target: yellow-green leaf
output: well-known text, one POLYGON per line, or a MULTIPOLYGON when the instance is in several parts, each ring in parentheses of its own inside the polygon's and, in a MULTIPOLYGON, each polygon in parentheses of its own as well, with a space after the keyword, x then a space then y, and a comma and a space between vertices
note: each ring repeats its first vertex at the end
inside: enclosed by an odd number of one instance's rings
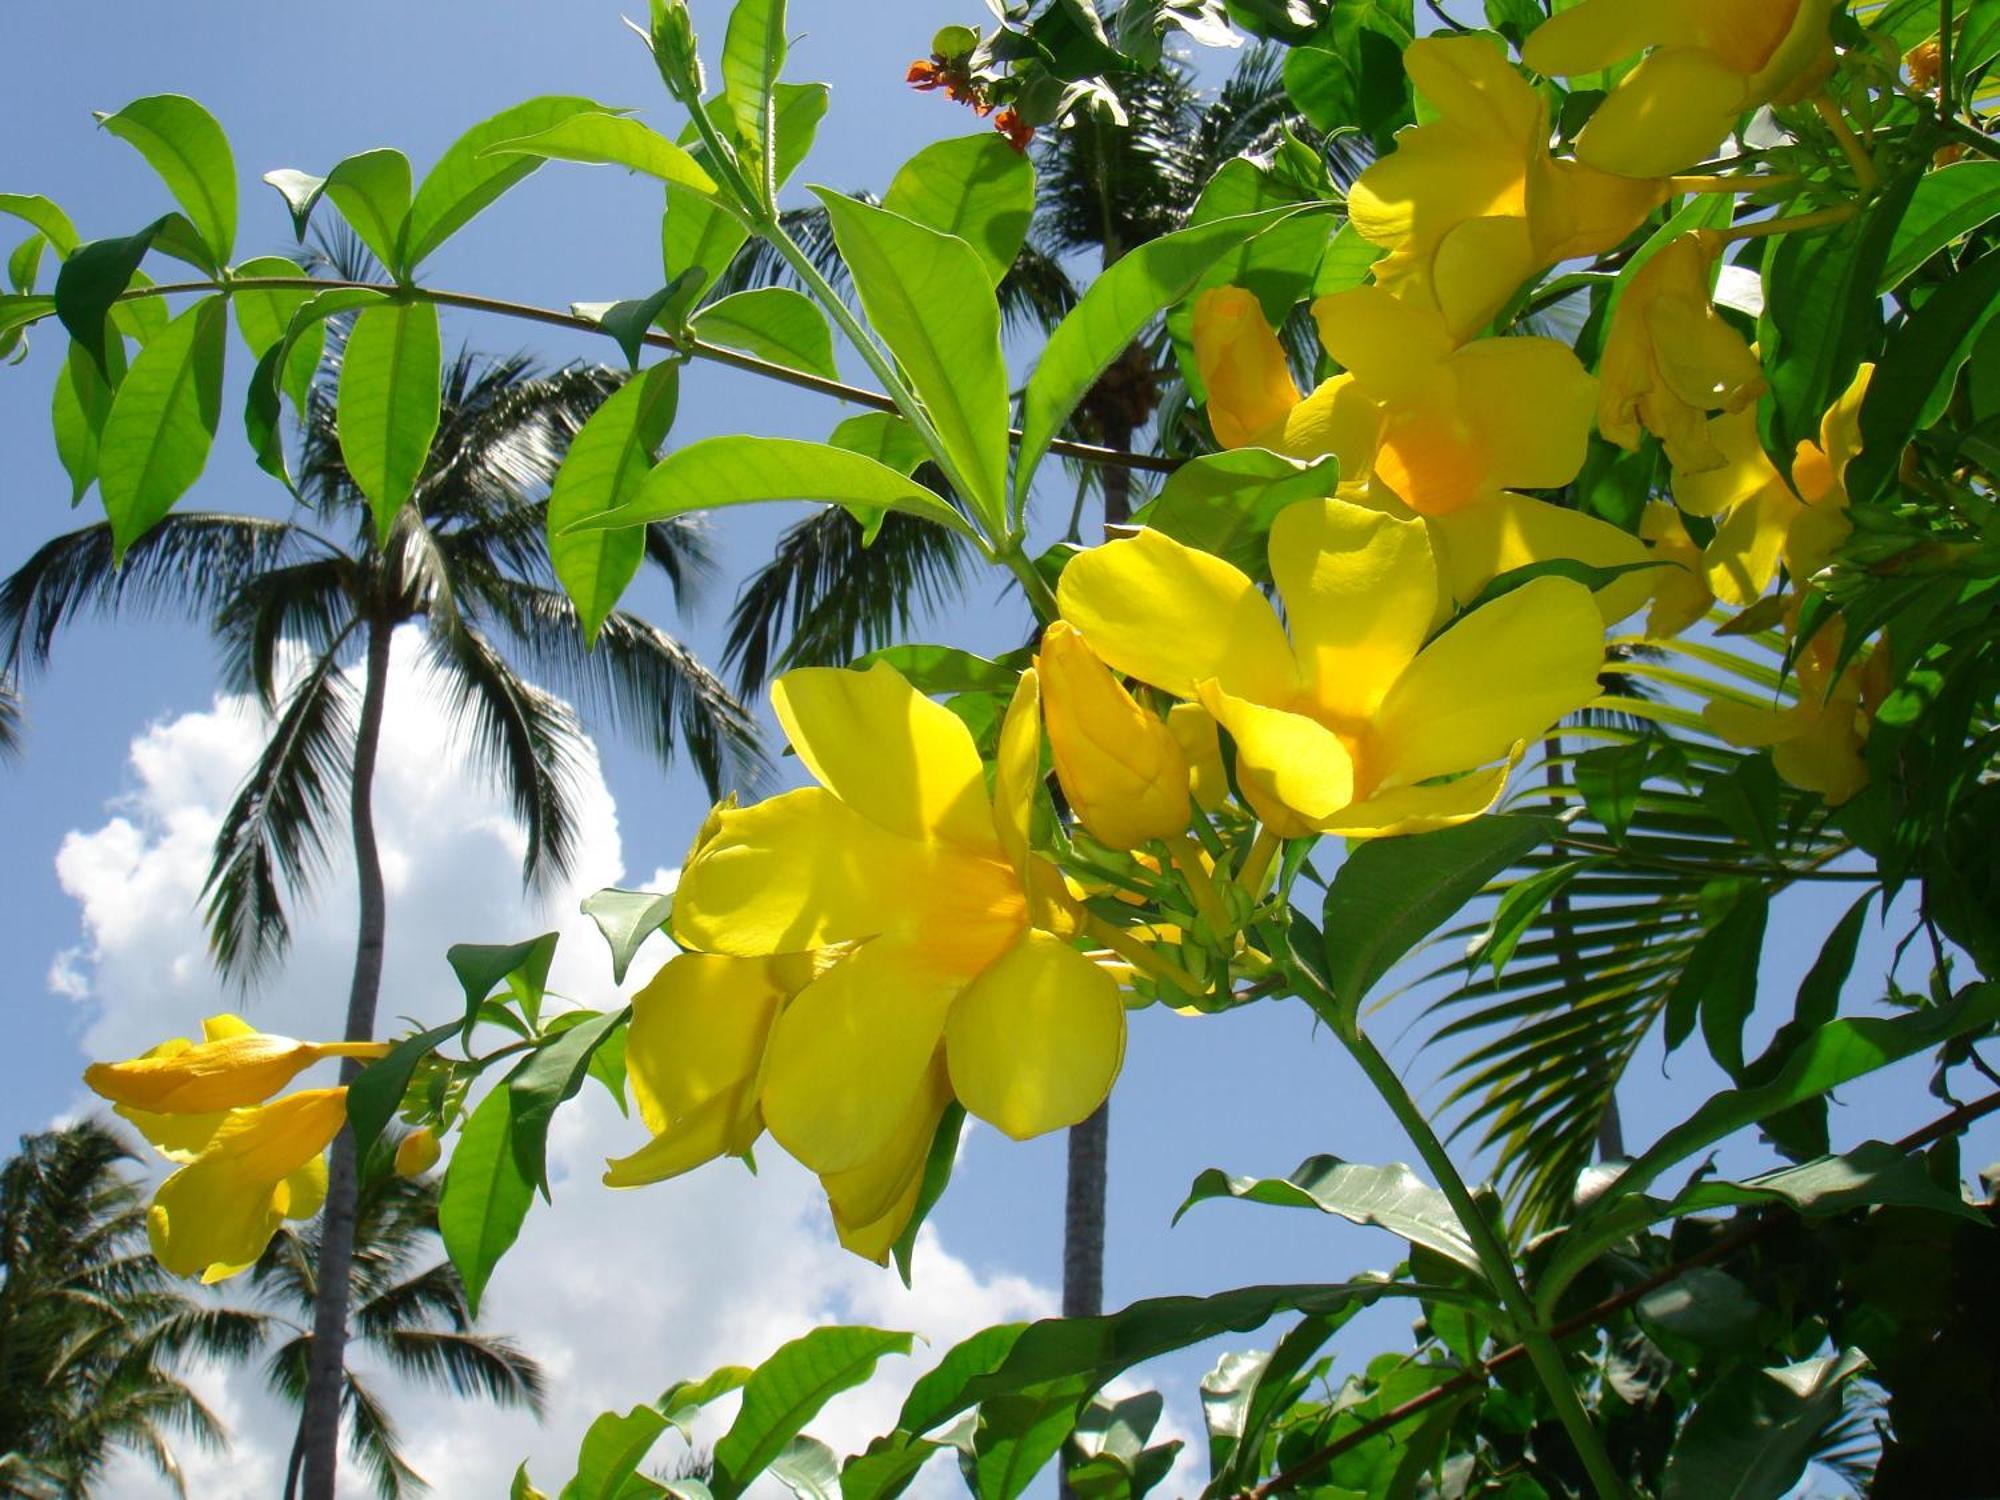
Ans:
POLYGON ((211 296, 180 314, 141 352, 119 386, 104 423, 99 446, 99 487, 112 528, 114 555, 118 558, 168 512, 203 472, 219 416, 227 327, 226 300, 211 296))
POLYGON ((371 306, 361 312, 350 334, 342 362, 338 394, 337 421, 341 451, 352 478, 370 503, 379 536, 385 538, 398 510, 410 498, 426 464, 440 417, 441 341, 436 307, 429 303, 412 301, 371 306))

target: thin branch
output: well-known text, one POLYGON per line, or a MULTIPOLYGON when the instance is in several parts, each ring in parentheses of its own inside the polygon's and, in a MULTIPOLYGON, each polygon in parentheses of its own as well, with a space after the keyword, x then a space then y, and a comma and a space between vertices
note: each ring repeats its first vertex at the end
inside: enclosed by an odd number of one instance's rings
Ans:
MULTIPOLYGON (((283 277, 239 277, 229 282, 199 281, 160 284, 127 290, 118 300, 237 290, 302 290, 359 289, 419 298, 437 305, 492 314, 584 332, 603 334, 603 328, 585 317, 551 308, 474 294, 355 281, 283 277)), ((646 345, 672 350, 884 412, 897 412, 894 401, 884 393, 817 376, 696 339, 680 340, 655 329, 641 336, 646 345)), ((1174 473, 1184 461, 1056 438, 1048 451, 1092 463, 1160 474, 1174 473)), ((1020 429, 1010 429, 1010 441, 1020 443, 1023 435, 1020 429)))
MULTIPOLYGON (((1433 1407, 1484 1384, 1492 1373, 1529 1356, 1526 1344, 1515 1344, 1443 1383, 1425 1391, 1347 1433, 1245 1493, 1242 1500, 1266 1500, 1297 1487, 1345 1453, 1433 1407)), ((1775 1213, 1717 1239, 1712 1244, 1549 1328, 1548 1335, 1558 1341, 1601 1325, 1651 1292, 1678 1279, 1691 1270, 1733 1254, 1771 1233, 1784 1219, 1775 1213)), ((2000 1109, 2000 1091, 1956 1109, 1894 1143, 1904 1154, 1923 1148, 2000 1109)))

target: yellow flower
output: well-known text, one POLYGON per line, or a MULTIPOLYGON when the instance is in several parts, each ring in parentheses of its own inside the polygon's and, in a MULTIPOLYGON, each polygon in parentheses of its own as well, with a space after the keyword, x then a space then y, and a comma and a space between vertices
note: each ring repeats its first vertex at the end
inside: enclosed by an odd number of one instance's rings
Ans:
POLYGON ((1605 70, 1651 47, 1650 53, 1615 85, 1590 118, 1575 143, 1578 160, 1609 172, 1650 179, 1678 172, 1710 155, 1731 134, 1742 115, 1763 105, 1795 103, 1822 85, 1835 63, 1828 21, 1835 0, 1584 0, 1538 27, 1522 48, 1526 66, 1547 76, 1570 77, 1605 70))
POLYGON ((970 731, 951 711, 919 694, 891 667, 881 663, 866 672, 810 668, 785 675, 773 686, 774 709, 801 761, 819 783, 746 808, 722 810, 683 874, 676 900, 673 935, 686 949, 757 959, 856 944, 785 1003, 771 1028, 757 1092, 764 1123, 791 1154, 830 1181, 876 1164, 918 1132, 911 1121, 927 1111, 932 1070, 941 1051, 950 1088, 967 1109, 1018 1139, 1074 1124, 1103 1102, 1122 1060, 1125 1018, 1115 982, 1068 943, 1071 920, 1055 869, 1028 851, 1028 817, 1038 772, 1031 673, 1004 730, 992 797, 970 731))
POLYGON ((419 1178, 436 1166, 441 1157, 441 1145, 435 1130, 428 1127, 420 1127, 407 1133, 398 1144, 394 1156, 394 1170, 398 1176, 408 1179, 419 1178))
POLYGON ((1336 499, 1301 502, 1280 513, 1270 535, 1271 567, 1291 633, 1250 579, 1225 562, 1149 530, 1072 558, 1057 589, 1063 616, 1081 628, 1110 667, 1207 708, 1236 743, 1238 784, 1268 827, 1286 837, 1324 831, 1362 837, 1415 832, 1470 820, 1492 807, 1523 744, 1595 697, 1603 657, 1601 617, 1586 588, 1558 577, 1532 580, 1431 637, 1441 604, 1441 576, 1425 524, 1336 499))
POLYGON ((298 1073, 327 1058, 373 1059, 386 1055, 386 1043, 307 1043, 257 1032, 235 1015, 222 1014, 204 1021, 202 1042, 178 1038, 156 1046, 135 1060, 92 1064, 83 1075, 87 1086, 114 1103, 150 1113, 188 1115, 214 1112, 257 1103, 288 1085, 298 1073))
POLYGON ((1211 814, 1227 804, 1229 796, 1228 776, 1221 757, 1218 728, 1212 715, 1197 703, 1178 703, 1170 708, 1167 717, 1168 728, 1178 742, 1190 769, 1190 790, 1196 805, 1211 814))
MULTIPOLYGON (((1452 602, 1467 604, 1498 574, 1534 562, 1560 557, 1608 567, 1644 562, 1647 554, 1635 538, 1598 518, 1512 492, 1512 487, 1559 489, 1575 478, 1585 459, 1597 388, 1568 347, 1534 336, 1484 339, 1457 348, 1440 315, 1370 286, 1321 298, 1312 309, 1328 353, 1345 368, 1303 400, 1291 382, 1282 349, 1250 294, 1234 287, 1206 291, 1196 302, 1194 336, 1213 428, 1224 444, 1264 447, 1297 458, 1339 457, 1344 494, 1396 513, 1428 517, 1452 602)), ((1645 574, 1630 574, 1599 591, 1606 622, 1622 618, 1644 604, 1653 583, 1645 574)))
POLYGON ((1074 814, 1097 840, 1112 848, 1127 849, 1184 832, 1188 824, 1190 772, 1179 742, 1163 721, 1140 706, 1072 626, 1060 619, 1047 628, 1035 664, 1041 687, 1044 718, 1056 773, 1074 814))
POLYGON ((1633 276, 1616 305, 1600 362, 1599 428, 1605 437, 1632 451, 1639 446, 1641 425, 1661 437, 1673 468, 1690 473, 1720 467, 1728 460, 1710 437, 1707 418, 1715 411, 1739 412, 1754 403, 1765 388, 1761 366, 1745 340, 1718 315, 1709 292, 1715 252, 1708 237, 1696 231, 1676 238, 1657 252, 1633 276))
POLYGON ((1645 506, 1641 521, 1641 536, 1652 546, 1652 559, 1673 564, 1672 568, 1661 568, 1646 626, 1646 636, 1652 639, 1670 639, 1707 615, 1715 600, 1706 571, 1703 550, 1694 543, 1682 520, 1680 511, 1669 501, 1651 501, 1645 506))
POLYGON ((1819 444, 1802 442, 1795 453, 1792 470, 1793 486, 1806 509, 1794 519, 1786 535, 1786 566, 1794 579, 1807 579, 1827 565, 1852 530, 1845 487, 1847 467, 1861 450, 1860 415, 1874 371, 1873 363, 1863 363, 1847 389, 1822 418, 1819 444))
POLYGON ((346 1121, 346 1088, 337 1087, 298 1091, 268 1104, 230 1110, 217 1118, 210 1135, 189 1163, 168 1177, 158 1190, 148 1215, 149 1240, 155 1257, 169 1272, 213 1283, 253 1266, 283 1219, 308 1219, 322 1207, 328 1182, 324 1153, 346 1121))
MULTIPOLYGON (((1764 708, 1718 697, 1704 706, 1703 719, 1723 739, 1742 748, 1771 748, 1775 771, 1791 786, 1819 793, 1831 807, 1844 803, 1868 785, 1869 775, 1864 752, 1874 712, 1887 692, 1888 653, 1880 643, 1849 664, 1836 683, 1831 680, 1843 639, 1843 623, 1837 620, 1822 628, 1797 656, 1795 701, 1788 706, 1764 708)), ((1797 630, 1795 607, 1787 631, 1797 630)))
POLYGON ((1348 207, 1357 234, 1389 251, 1373 268, 1374 281, 1396 295, 1441 313, 1455 340, 1471 336, 1487 325, 1523 284, 1560 260, 1591 257, 1620 243, 1664 197, 1665 183, 1639 182, 1552 157, 1547 106, 1498 47, 1479 37, 1423 37, 1404 51, 1412 83, 1432 107, 1432 119, 1398 134, 1396 150, 1363 173, 1350 190, 1348 207))

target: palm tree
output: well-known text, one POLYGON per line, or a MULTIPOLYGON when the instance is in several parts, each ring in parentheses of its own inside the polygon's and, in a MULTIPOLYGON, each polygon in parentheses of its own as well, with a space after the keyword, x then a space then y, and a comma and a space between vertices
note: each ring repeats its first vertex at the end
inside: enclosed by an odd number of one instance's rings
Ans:
POLYGON ((18 753, 20 746, 21 722, 20 701, 12 683, 0 678, 0 756, 10 756, 18 753))
MULTIPOLYGON (((205 891, 210 946, 220 970, 247 984, 284 954, 290 934, 285 899, 305 897, 327 861, 343 789, 359 892, 359 923, 344 1037, 373 1038, 384 947, 386 903, 371 800, 395 631, 420 625, 425 664, 527 832, 523 877, 532 887, 565 874, 575 838, 572 781, 582 729, 572 702, 599 727, 632 733, 665 763, 686 752, 714 794, 759 774, 753 721, 724 685, 672 636, 626 611, 609 616, 592 651, 552 571, 545 541, 548 490, 570 440, 624 376, 595 366, 539 373, 525 360, 460 354, 445 370, 441 422, 416 493, 378 545, 367 505, 340 458, 333 378, 315 384, 302 422, 297 509, 283 519, 198 511, 173 512, 113 566, 109 526, 93 525, 50 541, 0 586, 0 670, 43 665, 62 626, 83 612, 170 611, 208 624, 221 645, 227 686, 256 696, 273 717, 270 737, 221 824, 205 891)), ((351 1135, 334 1144, 322 1251, 324 1266, 306 1404, 306 1493, 330 1500, 337 1460, 341 1366, 358 1179, 351 1135)), ((646 553, 682 600, 707 566, 698 530, 666 523, 647 529, 646 553)))
POLYGON ((121 1451, 142 1457, 180 1493, 186 1492, 169 1438, 179 1436, 213 1451, 227 1442, 218 1420, 180 1378, 179 1369, 190 1358, 241 1359, 262 1342, 266 1320, 257 1314, 198 1303, 183 1295, 148 1253, 144 1186, 122 1169, 136 1156, 119 1134, 100 1121, 85 1121, 62 1130, 22 1137, 19 1152, 0 1171, 0 1494, 85 1500, 97 1491, 110 1460, 121 1451))
MULTIPOLYGON (((436 1179, 409 1180, 384 1171, 364 1183, 357 1202, 355 1246, 348 1272, 355 1338, 392 1372, 438 1389, 542 1414, 545 1376, 537 1362, 506 1338, 475 1332, 463 1284, 448 1259, 422 1264, 437 1242, 438 1185, 436 1179)), ((348 1447, 385 1500, 398 1500, 426 1486, 401 1452, 396 1426, 380 1396, 353 1370, 343 1370, 341 1408, 348 1421, 348 1447)), ((310 1319, 317 1300, 324 1226, 287 1224, 271 1242, 250 1274, 250 1286, 268 1303, 295 1317, 310 1319)), ((292 1405, 302 1405, 315 1342, 310 1325, 293 1323, 294 1333, 273 1352, 265 1367, 270 1386, 292 1405)), ((303 1456, 303 1447, 295 1443, 289 1489, 303 1456)))

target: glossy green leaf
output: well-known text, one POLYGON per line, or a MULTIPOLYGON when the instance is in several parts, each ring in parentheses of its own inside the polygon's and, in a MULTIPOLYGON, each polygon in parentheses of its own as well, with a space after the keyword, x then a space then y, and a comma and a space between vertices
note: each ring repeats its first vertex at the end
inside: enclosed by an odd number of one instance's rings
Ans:
POLYGON ((112 529, 114 556, 118 557, 157 523, 195 482, 204 470, 219 418, 228 319, 226 299, 211 296, 183 312, 139 354, 119 386, 101 432, 98 459, 98 484, 112 529))
POLYGON ((401 507, 410 500, 427 464, 441 414, 442 349, 437 308, 429 302, 411 301, 368 307, 356 318, 342 357, 336 409, 340 449, 349 473, 370 504, 378 539, 385 541, 401 507))
POLYGON ((30 225, 44 236, 50 247, 59 258, 66 258, 78 248, 80 239, 67 213, 52 200, 42 195, 18 194, 0 192, 0 213, 16 218, 30 225))
POLYGON ((8 284, 14 294, 27 295, 34 292, 39 275, 40 266, 47 242, 43 235, 36 233, 23 240, 9 256, 7 266, 8 284))
POLYGON ((1895 232, 1877 289, 1886 294, 1904 281, 1935 253, 2000 215, 2000 161, 1968 159, 1925 174, 1917 184, 1908 207, 1895 232))
POLYGON ((1950 399, 1960 372, 1978 340, 2000 310, 2000 251, 1990 252, 1949 278, 1895 331, 1870 383, 1860 416, 1862 451, 1849 465, 1847 487, 1852 501, 1864 502, 1890 493, 1908 436, 1937 422, 1950 399))
POLYGON ((972 1439, 972 1456, 964 1468, 976 1500, 1015 1500, 1059 1451, 1074 1428, 1090 1390, 1086 1376, 1068 1375, 1013 1391, 994 1394, 981 1403, 972 1439))
POLYGON ((819 1327, 785 1344, 757 1368, 743 1388, 742 1405, 732 1426, 716 1444, 711 1488, 716 1500, 734 1500, 763 1471, 832 1397, 868 1379, 881 1357, 911 1351, 912 1335, 862 1327, 819 1327))
POLYGON ((540 166, 538 157, 501 158, 485 155, 489 146, 537 133, 581 113, 602 111, 604 107, 583 97, 544 95, 504 110, 466 132, 445 152, 415 191, 401 233, 400 258, 413 271, 451 236, 540 166))
POLYGON ((504 1084, 493 1088, 467 1118, 445 1173, 438 1211, 439 1231, 448 1255, 464 1283, 468 1307, 474 1316, 493 1269, 517 1238, 533 1197, 533 1186, 518 1165, 513 1146, 512 1090, 504 1084))
POLYGON ((1419 1179, 1409 1167, 1399 1162, 1381 1166, 1350 1163, 1323 1153, 1307 1159, 1286 1178, 1237 1177, 1211 1167, 1198 1175, 1175 1216, 1175 1222, 1197 1203, 1225 1197, 1278 1206, 1311 1208, 1359 1224, 1376 1226, 1436 1252, 1477 1273, 1480 1262, 1444 1194, 1419 1179))
POLYGON ((832 446, 870 458, 906 476, 911 476, 931 455, 920 437, 905 418, 890 412, 870 412, 846 419, 836 426, 827 440, 832 446))
POLYGON ((580 1446, 576 1474, 560 1493, 559 1500, 627 1500, 634 1494, 665 1494, 658 1486, 633 1490, 630 1483, 667 1426, 667 1420, 655 1407, 640 1405, 623 1414, 604 1412, 592 1421, 580 1446))
MULTIPOLYGON (((237 286, 231 294, 240 336, 256 360, 286 339, 299 312, 316 294, 308 288, 237 286)), ((312 320, 304 325, 288 351, 281 386, 295 409, 303 414, 324 347, 324 320, 312 320)), ((234 268, 238 279, 306 279, 305 269, 284 257, 258 257, 234 268)))
POLYGON ((904 511, 967 535, 970 531, 963 517, 933 492, 872 459, 826 445, 788 439, 735 435, 701 440, 673 452, 651 471, 631 501, 617 510, 578 524, 580 529, 608 526, 633 526, 710 508, 772 500, 822 501, 865 510, 884 507, 904 511))
POLYGON ((509 1486, 508 1500, 548 1500, 547 1496, 533 1485, 529 1473, 527 1464, 524 1462, 518 1466, 509 1486))
POLYGON ((136 99, 115 114, 99 115, 100 126, 133 146, 159 174, 209 250, 212 269, 227 264, 233 253, 237 222, 237 173, 227 137, 219 124, 197 101, 180 95, 164 94, 136 99))
POLYGON ((551 490, 546 514, 550 554, 555 573, 574 603, 587 645, 595 643, 599 630, 644 561, 645 533, 643 527, 588 531, 569 530, 576 521, 614 511, 633 499, 652 468, 654 456, 671 428, 678 404, 679 374, 676 364, 661 364, 631 380, 597 409, 574 438, 551 490))
POLYGON ((1306 463, 1254 447, 1196 456, 1170 474, 1154 499, 1134 514, 1134 521, 1228 562, 1254 579, 1269 581, 1268 532, 1278 513, 1299 500, 1333 495, 1339 481, 1339 460, 1329 457, 1306 463))
POLYGON ((1661 1500, 1776 1500, 1793 1493, 1818 1448, 1821 1435, 1844 1407, 1846 1383, 1869 1363, 1857 1351, 1847 1350, 1781 1368, 1742 1370, 1704 1394, 1675 1439, 1662 1479, 1661 1500))
POLYGON ((581 911, 592 918, 611 950, 614 983, 622 984, 633 958, 646 941, 664 929, 672 914, 673 892, 664 893, 606 888, 586 897, 581 904, 581 911))
POLYGON ((1587 859, 1566 861, 1529 874, 1510 885, 1503 895, 1487 928, 1469 945, 1467 958, 1474 963, 1490 964, 1496 977, 1503 973, 1518 944, 1550 905, 1580 873, 1607 863, 1601 856, 1587 859))
POLYGON ((1768 1116, 1893 1063, 2000 1020, 2000 984, 1971 986, 1952 1003, 1890 1018, 1862 1017, 1835 1020, 1804 1037, 1771 1081, 1718 1093, 1660 1139, 1616 1178, 1596 1201, 1606 1205, 1620 1195, 1642 1191, 1664 1171, 1729 1135, 1768 1116))
POLYGON ((816 1439, 802 1435, 789 1442, 771 1462, 767 1472, 800 1500, 842 1500, 838 1459, 830 1447, 816 1439))
POLYGON ((629 1017, 629 1009, 604 1012, 574 1024, 528 1055, 507 1081, 512 1145, 517 1168, 528 1181, 539 1188, 545 1200, 552 1200, 547 1175, 547 1133, 556 1109, 580 1091, 595 1052, 629 1017))
POLYGON ((1560 827, 1551 819, 1517 815, 1489 815, 1455 827, 1411 836, 1367 841, 1350 853, 1329 887, 1322 924, 1329 981, 1340 1008, 1340 1024, 1350 1025, 1368 991, 1398 962, 1518 859, 1555 836, 1560 827))
POLYGON ((1306 210, 1292 205, 1176 231, 1130 250, 1092 283, 1081 300, 1054 330, 1028 383, 1024 400, 1024 434, 1016 466, 1015 512, 1020 515, 1036 468, 1078 404, 1102 374, 1159 315, 1190 292, 1213 264, 1257 235, 1306 210))
POLYGON ((837 244, 873 330, 900 362, 968 493, 962 498, 996 531, 1004 514, 1008 449, 1008 378, 1001 348, 999 305, 978 257, 965 242, 888 211, 816 186, 813 190, 827 208, 837 244))
POLYGON ((347 1102, 348 1123, 354 1137, 357 1157, 364 1161, 401 1105, 411 1079, 419 1064, 460 1030, 460 1023, 455 1021, 399 1040, 386 1055, 365 1067, 349 1087, 347 1102))
POLYGON ((1646 777, 1652 748, 1642 739, 1631 743, 1599 747, 1577 756, 1571 766, 1573 780, 1591 816, 1617 841, 1623 841, 1632 820, 1646 777))
POLYGON ((489 157, 527 156, 598 165, 616 165, 710 197, 718 195, 717 183, 687 150, 637 120, 600 111, 574 114, 543 130, 487 146, 482 154, 489 157))
POLYGON ((402 258, 402 230, 410 215, 412 200, 412 173, 409 161, 399 150, 380 148, 350 156, 338 164, 319 187, 317 195, 331 199, 338 211, 382 265, 398 277, 406 277, 412 268, 402 258))
POLYGON ((140 262, 170 222, 164 217, 131 236, 93 241, 78 247, 61 265, 54 286, 54 311, 63 325, 104 371, 107 367, 106 322, 121 295, 134 284, 140 262))
POLYGON ((692 1442, 692 1423, 701 1410, 721 1397, 742 1388, 753 1373, 752 1368, 741 1366, 721 1366, 698 1381, 677 1381, 663 1393, 656 1405, 670 1423, 692 1442))
POLYGON ((911 1217, 891 1249, 892 1259, 906 1289, 912 1285, 912 1264, 916 1240, 925 1222, 947 1187, 955 1164, 967 1115, 963 1107, 954 1100, 946 1106, 933 1137, 911 1217))
POLYGON ((1028 157, 991 130, 976 135, 942 140, 927 146, 898 170, 882 200, 884 207, 918 223, 962 239, 974 249, 995 287, 1005 277, 1021 250, 1035 206, 1035 171, 1028 157))
POLYGON ((642 352, 664 309, 698 278, 698 273, 690 271, 647 298, 625 300, 613 303, 571 303, 572 313, 594 323, 618 343, 630 370, 636 374, 640 368, 642 352))
POLYGON ((1743 1030, 1756 1000, 1758 972, 1769 913, 1769 898, 1762 887, 1749 887, 1731 903, 1726 913, 1703 933, 1687 957, 1667 997, 1665 1042, 1670 1051, 1687 1038, 1698 1017, 1704 1041, 1713 1059, 1734 1079, 1743 1073, 1743 1030))
MULTIPOLYGON (((71 505, 76 506, 97 478, 102 432, 113 403, 114 389, 89 353, 72 341, 52 392, 51 407, 52 428, 58 456, 72 482, 71 505)), ((107 343, 106 352, 114 380, 122 380, 126 370, 123 341, 114 339, 107 343)))
POLYGON ((741 143, 751 148, 747 154, 755 176, 762 176, 762 164, 775 146, 775 93, 786 55, 786 6, 783 0, 736 0, 727 25, 720 66, 725 96, 741 143))
POLYGON ((461 983, 466 1005, 464 1024, 468 1036, 480 1004, 504 984, 531 1022, 537 1020, 559 934, 552 931, 519 943, 500 945, 455 944, 447 950, 446 959, 461 983))
POLYGON ((1308 1315, 1286 1332, 1271 1352, 1247 1356, 1232 1373, 1242 1388, 1222 1401, 1212 1401, 1210 1380, 1203 1380, 1204 1415, 1214 1433, 1219 1423, 1230 1428, 1229 1458, 1217 1468, 1215 1489, 1230 1494, 1252 1486, 1263 1455, 1264 1439, 1272 1422, 1282 1415, 1298 1377, 1325 1345, 1361 1308, 1350 1304, 1329 1314, 1308 1315))
POLYGON ((872 1440, 864 1452, 848 1457, 841 1470, 842 1500, 894 1500, 905 1491, 920 1469, 944 1448, 944 1444, 910 1434, 899 1430, 872 1440))
POLYGON ((761 287, 733 294, 703 307, 692 319, 692 330, 701 340, 750 353, 773 364, 831 380, 839 379, 831 330, 817 305, 797 291, 784 287, 761 287))
POLYGON ((850 666, 860 671, 879 663, 888 663, 925 695, 938 696, 969 692, 998 692, 1011 694, 1020 681, 1020 670, 960 649, 937 645, 912 643, 881 648, 857 658, 850 666))

